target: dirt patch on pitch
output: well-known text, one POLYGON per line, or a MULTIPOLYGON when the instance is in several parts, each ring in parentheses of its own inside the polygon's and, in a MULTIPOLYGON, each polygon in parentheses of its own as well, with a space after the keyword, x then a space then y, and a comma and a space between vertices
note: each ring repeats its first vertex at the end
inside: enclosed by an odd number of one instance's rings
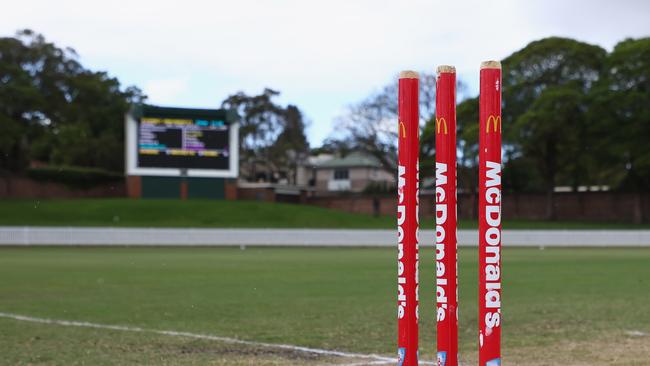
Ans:
MULTIPOLYGON (((173 346, 173 350, 167 345, 166 354, 175 354, 175 357, 170 357, 170 361, 179 359, 194 360, 202 360, 209 359, 211 365, 293 365, 299 366, 328 365, 359 365, 372 364, 376 359, 334 356, 297 350, 238 344, 228 344, 203 340, 192 340, 173 346)), ((174 361, 168 364, 175 364, 174 361)))
MULTIPOLYGON (((633 366, 648 365, 650 358, 650 335, 643 332, 618 332, 604 339, 604 335, 592 340, 572 341, 563 341, 538 347, 503 348, 503 362, 509 365, 544 366, 558 365, 577 366, 596 366, 600 365, 633 366)), ((470 355, 462 359, 464 365, 477 364, 476 355, 470 355)))
POLYGON ((180 354, 197 354, 195 353, 208 354, 238 356, 267 357, 278 357, 290 360, 317 361, 331 358, 318 354, 288 349, 284 349, 265 347, 258 347, 239 345, 212 345, 201 342, 201 344, 185 344, 179 347, 180 354))

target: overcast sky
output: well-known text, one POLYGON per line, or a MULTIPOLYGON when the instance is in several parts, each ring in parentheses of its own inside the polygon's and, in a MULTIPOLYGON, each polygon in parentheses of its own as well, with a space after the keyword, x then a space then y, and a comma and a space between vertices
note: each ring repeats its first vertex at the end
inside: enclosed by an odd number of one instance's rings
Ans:
POLYGON ((451 64, 457 67, 459 77, 468 83, 472 94, 477 93, 479 63, 484 60, 503 58, 534 40, 550 36, 565 36, 600 45, 609 50, 622 38, 650 36, 650 0, 586 1, 555 0, 487 1, 280 0, 182 1, 104 1, 80 0, 36 1, 4 1, 0 11, 0 36, 12 36, 17 29, 32 28, 60 46, 69 46, 77 50, 84 65, 96 70, 105 70, 128 85, 136 85, 143 89, 153 104, 210 108, 217 107, 226 96, 240 90, 255 94, 268 86, 282 92, 279 102, 296 104, 311 122, 307 133, 312 145, 318 145, 335 128, 333 120, 346 106, 359 100, 388 83, 403 69, 433 71, 438 64, 451 64))

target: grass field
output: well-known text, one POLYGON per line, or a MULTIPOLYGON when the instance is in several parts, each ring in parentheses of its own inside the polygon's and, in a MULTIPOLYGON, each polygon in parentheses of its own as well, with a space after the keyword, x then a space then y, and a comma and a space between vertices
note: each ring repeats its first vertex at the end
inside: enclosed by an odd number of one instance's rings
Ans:
MULTIPOLYGON (((252 248, 244 250, 227 248, 0 248, 0 312, 38 317, 191 332, 264 342, 279 343, 392 356, 395 352, 396 251, 389 249, 292 248, 252 248)), ((504 248, 503 351, 507 365, 647 365, 650 353, 650 249, 522 249, 504 248)), ((0 363, 11 365, 44 364, 74 364, 97 365, 120 364, 311 365, 340 364, 350 360, 280 350, 140 332, 69 327, 19 321, 0 317, 0 363)), ((462 249, 459 254, 461 311, 460 316, 461 359, 468 364, 476 364, 476 249, 462 249)), ((434 294, 433 253, 423 248, 420 274, 421 358, 432 360, 435 346, 433 311, 434 294)))
MULTIPOLYGON (((370 215, 354 214, 312 206, 249 201, 171 200, 90 199, 78 200, 0 200, 0 225, 82 226, 162 227, 222 227, 299 228, 395 228, 395 218, 390 216, 374 217, 370 215)), ((650 225, 582 222, 554 222, 515 220, 504 221, 504 229, 625 229, 649 229, 650 225)), ((476 221, 467 220, 459 223, 460 228, 473 228, 477 226, 476 221)), ((420 224, 425 228, 434 228, 434 223, 432 219, 427 220, 423 219, 420 224)))

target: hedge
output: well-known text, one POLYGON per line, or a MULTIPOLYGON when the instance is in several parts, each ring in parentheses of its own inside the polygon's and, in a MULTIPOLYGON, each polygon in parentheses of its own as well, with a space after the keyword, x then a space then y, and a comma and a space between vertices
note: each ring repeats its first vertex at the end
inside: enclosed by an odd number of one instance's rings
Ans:
POLYGON ((99 185, 121 181, 125 178, 123 174, 100 169, 69 166, 46 166, 48 167, 29 168, 26 173, 29 178, 38 181, 43 181, 61 183, 73 188, 90 188, 99 185))

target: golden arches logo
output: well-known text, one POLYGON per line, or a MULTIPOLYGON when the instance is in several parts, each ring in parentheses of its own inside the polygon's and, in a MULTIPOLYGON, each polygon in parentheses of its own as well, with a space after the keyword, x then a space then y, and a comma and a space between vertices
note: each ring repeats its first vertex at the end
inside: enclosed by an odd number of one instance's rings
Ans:
POLYGON ((493 132, 497 133, 497 128, 500 133, 501 131, 501 116, 498 116, 490 115, 487 120, 486 127, 486 133, 490 133, 490 126, 493 125, 493 132))
POLYGON ((436 132, 439 133, 440 133, 442 129, 444 134, 448 134, 448 128, 447 123, 444 117, 440 117, 442 118, 436 118, 436 132))
POLYGON ((405 124, 401 121, 399 121, 398 128, 398 135, 401 137, 406 137, 406 131, 405 124))

